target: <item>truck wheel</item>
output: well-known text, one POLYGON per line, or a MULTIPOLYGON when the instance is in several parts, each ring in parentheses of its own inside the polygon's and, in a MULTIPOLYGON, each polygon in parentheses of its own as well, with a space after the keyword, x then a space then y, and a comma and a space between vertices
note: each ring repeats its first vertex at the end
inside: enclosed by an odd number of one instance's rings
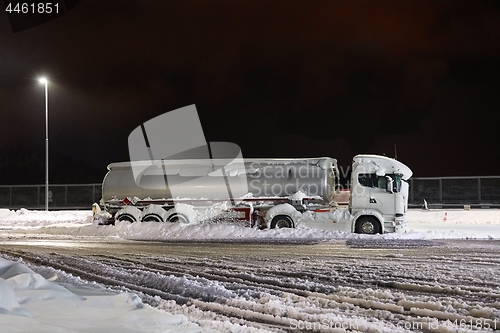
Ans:
POLYGON ((270 228, 272 229, 279 228, 294 228, 294 224, 293 220, 290 216, 284 215, 277 215, 272 219, 270 228))
POLYGON ((378 234, 381 232, 381 228, 380 223, 375 217, 366 216, 362 217, 361 217, 357 220, 355 228, 355 232, 361 234, 378 234))

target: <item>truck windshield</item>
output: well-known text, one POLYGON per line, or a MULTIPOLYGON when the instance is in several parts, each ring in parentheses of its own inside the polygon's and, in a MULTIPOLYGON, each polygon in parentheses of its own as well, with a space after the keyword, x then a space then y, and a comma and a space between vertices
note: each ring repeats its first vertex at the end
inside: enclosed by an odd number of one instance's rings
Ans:
POLYGON ((358 180, 361 185, 367 187, 377 188, 385 190, 387 189, 387 182, 391 180, 393 184, 392 189, 395 194, 401 191, 402 181, 402 174, 387 174, 383 176, 378 176, 374 173, 366 174, 358 174, 358 180))

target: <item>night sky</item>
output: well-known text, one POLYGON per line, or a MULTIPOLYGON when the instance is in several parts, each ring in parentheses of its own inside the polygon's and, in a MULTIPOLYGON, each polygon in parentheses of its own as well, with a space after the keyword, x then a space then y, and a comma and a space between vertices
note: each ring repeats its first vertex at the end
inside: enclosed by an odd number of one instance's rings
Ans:
POLYGON ((44 74, 49 80, 50 183, 78 183, 101 182, 108 163, 129 160, 127 135, 141 123, 169 111, 196 103, 207 142, 224 141, 239 144, 244 157, 306 157, 329 156, 337 158, 344 171, 355 155, 363 152, 395 156, 413 170, 415 177, 500 175, 499 127, 500 95, 500 1, 318 1, 268 0, 90 1, 81 0, 65 14, 44 24, 15 32, 0 0, 0 176, 0 184, 43 184, 45 161, 45 115, 44 88, 37 79, 44 74))

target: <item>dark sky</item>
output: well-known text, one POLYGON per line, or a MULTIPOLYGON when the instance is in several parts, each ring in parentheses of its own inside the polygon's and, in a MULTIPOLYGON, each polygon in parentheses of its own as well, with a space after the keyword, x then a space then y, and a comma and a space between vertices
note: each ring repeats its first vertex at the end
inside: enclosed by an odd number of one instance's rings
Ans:
POLYGON ((44 183, 45 111, 43 86, 36 80, 43 74, 49 78, 50 179, 54 183, 101 182, 108 163, 128 160, 128 134, 140 124, 156 116, 187 105, 196 104, 207 141, 234 142, 240 146, 244 157, 336 157, 345 170, 356 153, 375 153, 394 157, 395 144, 398 158, 412 169, 415 177, 500 175, 499 123, 500 99, 500 6, 498 1, 316 1, 312 0, 164 1, 90 1, 80 0, 76 6, 60 17, 34 28, 13 32, 5 11, 0 17, 0 184, 44 183))

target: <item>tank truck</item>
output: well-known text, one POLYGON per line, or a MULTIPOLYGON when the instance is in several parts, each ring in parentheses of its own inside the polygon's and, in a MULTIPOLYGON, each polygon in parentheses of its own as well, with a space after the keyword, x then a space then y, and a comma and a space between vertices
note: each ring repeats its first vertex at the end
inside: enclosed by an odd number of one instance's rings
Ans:
POLYGON ((254 228, 293 228, 301 221, 307 226, 308 217, 314 219, 319 216, 330 221, 322 225, 327 229, 369 234, 396 232, 404 232, 406 227, 405 217, 407 212, 409 187, 407 182, 413 173, 406 165, 389 157, 374 155, 357 155, 353 159, 350 183, 350 197, 347 205, 337 205, 339 173, 336 159, 329 157, 281 159, 246 159, 239 161, 224 159, 209 159, 138 161, 109 164, 102 186, 102 198, 99 204, 94 204, 94 218, 101 224, 113 224, 117 221, 180 223, 187 224, 208 221, 238 222, 254 228))

